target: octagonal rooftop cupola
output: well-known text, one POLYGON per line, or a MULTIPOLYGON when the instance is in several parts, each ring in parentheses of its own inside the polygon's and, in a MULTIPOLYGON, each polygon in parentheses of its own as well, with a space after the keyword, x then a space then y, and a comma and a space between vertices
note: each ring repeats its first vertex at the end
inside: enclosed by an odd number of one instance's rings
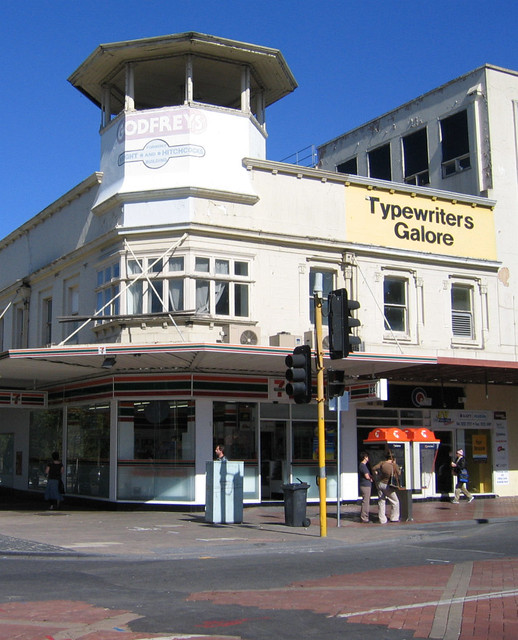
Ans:
POLYGON ((168 189, 196 190, 197 196, 204 190, 214 198, 216 191, 245 196, 252 194, 241 162, 244 157, 266 158, 265 108, 296 89, 297 83, 279 50, 193 32, 100 45, 69 78, 70 83, 101 108, 101 166, 103 181, 96 207, 108 203, 117 196, 168 189))

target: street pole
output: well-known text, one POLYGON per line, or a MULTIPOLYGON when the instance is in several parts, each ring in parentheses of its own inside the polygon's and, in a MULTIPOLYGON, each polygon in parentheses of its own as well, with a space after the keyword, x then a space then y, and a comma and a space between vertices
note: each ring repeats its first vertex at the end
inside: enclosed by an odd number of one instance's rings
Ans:
POLYGON ((325 410, 324 387, 324 369, 322 347, 322 275, 318 273, 315 279, 314 292, 315 329, 316 337, 316 349, 317 357, 316 361, 317 379, 317 398, 318 420, 318 451, 319 473, 318 479, 320 503, 320 537, 327 537, 326 475, 325 462, 325 410))

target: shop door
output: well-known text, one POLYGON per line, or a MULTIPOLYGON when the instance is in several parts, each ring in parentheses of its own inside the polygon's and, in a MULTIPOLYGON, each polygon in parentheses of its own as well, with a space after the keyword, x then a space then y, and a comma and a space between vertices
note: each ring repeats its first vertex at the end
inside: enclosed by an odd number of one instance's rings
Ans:
POLYGON ((436 438, 440 440, 435 466, 435 492, 447 497, 454 491, 453 483, 453 477, 451 464, 453 452, 453 435, 451 431, 441 431, 435 430, 434 433, 436 438))
POLYGON ((282 486, 287 480, 286 443, 286 421, 267 420, 269 421, 261 421, 260 439, 261 465, 261 500, 283 500, 282 486))
POLYGON ((7 487, 13 487, 14 463, 14 436, 13 432, 8 434, 0 434, 0 485, 7 487))

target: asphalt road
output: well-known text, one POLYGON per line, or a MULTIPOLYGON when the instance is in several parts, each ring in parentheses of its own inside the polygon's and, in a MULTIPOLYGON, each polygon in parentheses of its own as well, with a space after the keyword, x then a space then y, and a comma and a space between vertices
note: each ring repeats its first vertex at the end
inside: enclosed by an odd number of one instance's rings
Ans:
MULTIPOLYGON (((179 633, 251 640, 321 640, 343 638, 354 640, 409 640, 415 637, 455 637, 451 635, 416 635, 408 616, 418 609, 409 601, 418 593, 430 589, 429 601, 436 604, 444 597, 444 583, 450 584, 456 569, 462 572, 468 565, 474 576, 491 574, 493 581, 517 561, 518 525, 508 522, 468 523, 444 523, 427 527, 405 542, 375 542, 305 551, 295 548, 270 552, 267 545, 257 545, 242 552, 220 556, 215 553, 196 559, 157 559, 113 558, 53 551, 50 547, 4 556, 0 559, 0 602, 20 606, 24 603, 44 602, 50 611, 53 607, 71 607, 70 603, 82 603, 93 607, 128 612, 127 628, 138 638, 147 638, 156 633, 168 639, 179 633), (349 604, 358 611, 358 596, 368 613, 366 617, 347 614, 349 604), (406 622, 397 623, 404 608, 406 622)), ((51 639, 82 637, 69 631, 38 636, 51 639)), ((441 621, 435 613, 434 633, 440 633, 441 621)), ((421 615, 431 609, 430 605, 419 610, 421 615)), ((102 639, 113 637, 105 634, 91 637, 102 639)), ((453 625, 452 620, 444 620, 445 628, 453 625)), ((512 590, 512 578, 504 583, 512 590)), ((507 638, 492 634, 491 639, 507 638)), ((455 613, 449 604, 450 617, 455 613)), ((515 596, 511 599, 516 612, 515 596)))

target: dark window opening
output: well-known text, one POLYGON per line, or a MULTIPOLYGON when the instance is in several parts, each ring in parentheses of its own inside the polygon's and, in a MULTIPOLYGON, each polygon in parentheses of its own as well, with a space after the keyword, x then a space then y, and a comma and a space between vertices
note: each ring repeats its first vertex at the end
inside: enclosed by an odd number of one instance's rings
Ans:
POLYGON ((392 179, 391 169, 390 146, 391 145, 387 144, 368 152, 369 166, 369 173, 370 177, 379 179, 390 180, 392 179))
POLYGON ((354 157, 340 164, 336 167, 337 172, 347 174, 358 175, 357 157, 354 157))
POLYGON ((443 178, 464 170, 470 168, 468 124, 467 117, 467 111, 465 110, 441 120, 442 158, 443 178))
POLYGON ((414 184, 418 186, 429 185, 429 179, 428 153, 427 134, 427 130, 424 128, 403 138, 404 165, 405 167, 405 182, 409 184, 414 184))

